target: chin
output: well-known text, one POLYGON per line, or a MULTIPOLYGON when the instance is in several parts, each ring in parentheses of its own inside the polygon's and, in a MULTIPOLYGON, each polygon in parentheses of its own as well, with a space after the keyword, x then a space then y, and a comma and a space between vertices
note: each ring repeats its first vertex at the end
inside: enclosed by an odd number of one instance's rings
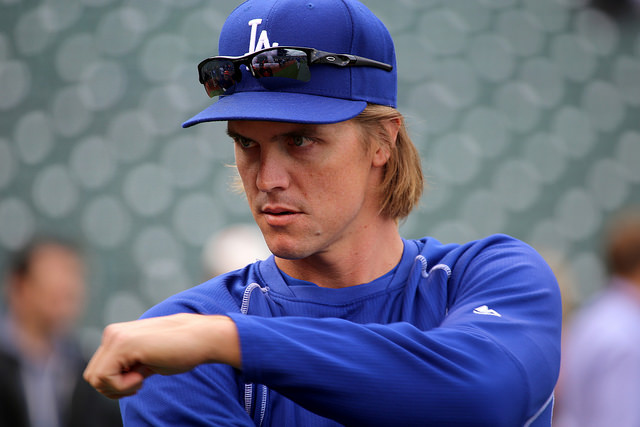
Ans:
POLYGON ((275 250, 270 250, 274 255, 279 258, 289 260, 297 260, 305 258, 309 256, 307 253, 299 250, 295 250, 295 248, 278 248, 275 250))
POLYGON ((295 242, 281 242, 271 241, 267 240, 267 245, 269 249, 276 257, 289 260, 296 260, 305 258, 313 254, 307 247, 303 247, 295 242))

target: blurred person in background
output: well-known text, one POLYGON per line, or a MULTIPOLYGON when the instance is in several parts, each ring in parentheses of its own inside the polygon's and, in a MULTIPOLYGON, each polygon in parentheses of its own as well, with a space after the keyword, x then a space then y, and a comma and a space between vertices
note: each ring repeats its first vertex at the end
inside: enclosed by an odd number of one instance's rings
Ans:
POLYGON ((80 379, 85 364, 79 347, 73 338, 72 331, 83 311, 86 300, 85 266, 79 251, 75 245, 58 238, 44 237, 35 240, 16 253, 8 267, 5 290, 6 306, 2 309, 0 328, 0 426, 23 427, 114 426, 121 425, 117 404, 101 396, 80 379))
POLYGON ((637 401, 640 394, 640 208, 628 209, 613 217, 604 234, 604 258, 610 278, 606 287, 574 315, 566 339, 566 350, 563 355, 561 378, 562 386, 558 391, 557 425, 561 427, 617 426, 615 427, 640 426, 640 406, 637 401))

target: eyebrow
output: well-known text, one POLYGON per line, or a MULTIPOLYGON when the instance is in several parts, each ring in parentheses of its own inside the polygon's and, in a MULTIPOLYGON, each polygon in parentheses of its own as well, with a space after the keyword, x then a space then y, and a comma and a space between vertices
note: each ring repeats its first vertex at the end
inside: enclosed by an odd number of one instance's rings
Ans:
POLYGON ((241 138, 246 138, 240 134, 236 132, 232 131, 227 127, 226 132, 227 136, 233 139, 240 137, 241 138))
MULTIPOLYGON (((317 134, 318 125, 314 124, 300 123, 299 126, 287 132, 280 133, 275 135, 271 140, 277 140, 283 138, 298 136, 309 137, 313 136, 317 134)), ((255 142, 252 138, 247 137, 238 132, 231 130, 227 125, 226 133, 231 139, 240 138, 255 142)))

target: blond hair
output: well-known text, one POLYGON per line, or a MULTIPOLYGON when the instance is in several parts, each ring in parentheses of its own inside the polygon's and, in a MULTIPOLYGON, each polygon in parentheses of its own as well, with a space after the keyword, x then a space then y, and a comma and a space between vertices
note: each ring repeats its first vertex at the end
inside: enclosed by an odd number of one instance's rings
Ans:
POLYGON ((381 199, 380 214, 386 217, 399 220, 407 217, 420 200, 425 185, 419 153, 408 134, 404 118, 395 108, 379 105, 369 104, 362 113, 352 120, 361 126, 365 136, 365 142, 369 148, 373 145, 369 143, 374 137, 382 146, 386 146, 390 154, 386 164, 380 191, 381 199), (400 120, 400 127, 396 138, 393 142, 384 123, 391 120, 400 120))

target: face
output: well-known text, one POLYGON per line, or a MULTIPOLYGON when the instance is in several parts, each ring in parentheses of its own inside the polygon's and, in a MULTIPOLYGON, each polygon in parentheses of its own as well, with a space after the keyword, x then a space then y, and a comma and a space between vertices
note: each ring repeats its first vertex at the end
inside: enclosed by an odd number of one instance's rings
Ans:
POLYGON ((46 335, 52 335, 63 333, 72 327, 83 310, 85 294, 84 270, 81 260, 76 254, 66 249, 53 245, 47 245, 37 249, 33 256, 30 269, 22 284, 20 294, 20 304, 23 310, 30 318, 33 323, 46 335))
POLYGON ((379 150, 365 150, 360 127, 351 121, 324 125, 311 125, 275 122, 243 121, 229 121, 228 131, 235 143, 236 164, 254 217, 271 251, 278 257, 286 259, 300 259, 331 254, 341 255, 356 250, 364 234, 376 232, 372 225, 378 215, 379 205, 378 187, 382 174, 382 168, 386 160, 379 150))

